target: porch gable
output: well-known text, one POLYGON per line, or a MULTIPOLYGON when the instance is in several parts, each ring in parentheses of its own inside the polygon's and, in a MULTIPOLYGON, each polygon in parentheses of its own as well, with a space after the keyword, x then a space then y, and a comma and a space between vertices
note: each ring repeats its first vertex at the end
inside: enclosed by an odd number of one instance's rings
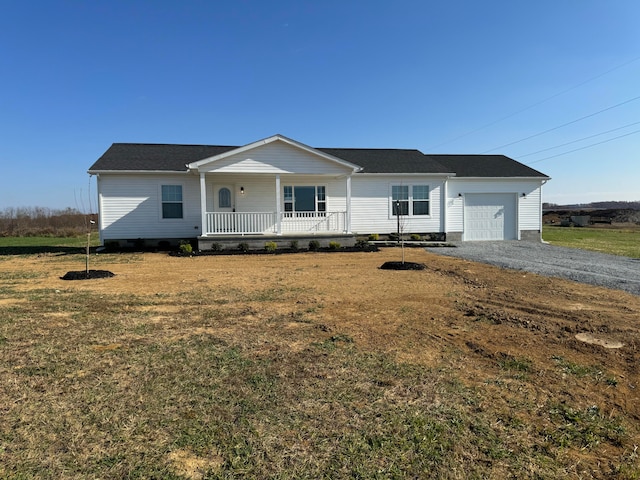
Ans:
POLYGON ((187 165, 190 170, 195 170, 201 173, 234 173, 257 174, 291 174, 314 175, 348 175, 361 170, 359 166, 281 136, 278 135, 187 165))

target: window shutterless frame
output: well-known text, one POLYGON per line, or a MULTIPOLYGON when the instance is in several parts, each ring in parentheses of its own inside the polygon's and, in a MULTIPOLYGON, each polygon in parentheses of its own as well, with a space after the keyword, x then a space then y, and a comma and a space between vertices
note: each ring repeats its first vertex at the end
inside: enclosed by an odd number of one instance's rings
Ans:
POLYGON ((395 217, 398 213, 403 216, 430 216, 430 190, 429 185, 423 184, 397 184, 390 186, 389 205, 389 212, 390 218, 395 217))
POLYGON ((161 219, 184 219, 183 196, 183 186, 179 184, 164 184, 160 186, 161 204, 161 219))
POLYGON ((290 216, 304 215, 311 213, 318 215, 325 215, 327 207, 326 186, 322 185, 315 186, 311 185, 285 185, 283 188, 283 198, 284 212, 290 216))

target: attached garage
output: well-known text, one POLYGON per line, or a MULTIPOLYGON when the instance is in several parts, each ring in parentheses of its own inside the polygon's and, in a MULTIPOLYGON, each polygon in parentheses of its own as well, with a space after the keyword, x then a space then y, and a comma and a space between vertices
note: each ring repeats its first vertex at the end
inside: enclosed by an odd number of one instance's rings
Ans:
POLYGON ((516 209, 517 198, 516 194, 506 193, 476 193, 464 195, 464 241, 486 241, 509 240, 517 239, 517 224, 516 209))

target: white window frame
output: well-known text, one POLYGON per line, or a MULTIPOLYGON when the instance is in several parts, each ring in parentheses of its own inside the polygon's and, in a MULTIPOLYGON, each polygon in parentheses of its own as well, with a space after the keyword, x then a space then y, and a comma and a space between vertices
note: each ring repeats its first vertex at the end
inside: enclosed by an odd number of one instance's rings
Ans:
POLYGON ((314 216, 326 216, 328 203, 327 196, 327 186, 323 184, 307 185, 309 184, 290 184, 282 186, 282 210, 286 218, 287 217, 297 217, 296 213, 307 214, 314 214, 314 216), (310 187, 314 188, 314 211, 301 211, 299 212, 295 210, 296 199, 295 196, 295 191, 296 187, 310 187), (287 188, 291 188, 291 196, 289 200, 285 193, 287 188), (319 189, 322 189, 323 199, 319 200, 319 189), (286 210, 286 204, 291 203, 291 210, 286 210), (324 210, 319 210, 319 205, 324 204, 324 210))
POLYGON ((159 192, 159 217, 161 221, 183 221, 185 217, 185 213, 186 209, 185 204, 185 188, 183 183, 177 182, 170 182, 160 184, 158 188, 159 192), (181 188, 181 201, 163 201, 163 188, 168 186, 176 186, 181 188), (182 217, 164 217, 163 205, 166 203, 178 203, 182 205, 182 217))
POLYGON ((390 219, 396 218, 394 211, 395 200, 393 198, 393 187, 404 187, 408 189, 408 199, 403 201, 408 201, 408 211, 407 215, 400 215, 402 216, 420 218, 430 218, 432 206, 431 203, 431 194, 432 190, 430 184, 419 182, 414 183, 393 183, 389 184, 388 200, 389 204, 389 209, 388 211, 390 219), (414 202, 428 202, 428 214, 414 214, 414 202), (425 199, 417 198, 419 199, 414 199, 414 187, 426 187, 428 191, 427 198, 425 199))

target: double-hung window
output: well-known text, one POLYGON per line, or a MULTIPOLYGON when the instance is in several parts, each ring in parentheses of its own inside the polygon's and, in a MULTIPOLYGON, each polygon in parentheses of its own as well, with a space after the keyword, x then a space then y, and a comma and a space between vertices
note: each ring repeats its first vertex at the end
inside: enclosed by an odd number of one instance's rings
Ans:
POLYGON ((429 215, 429 187, 426 185, 412 185, 412 213, 414 216, 419 215, 429 215))
POLYGON ((393 216, 400 215, 409 215, 409 186, 405 185, 392 185, 392 212, 393 216))
POLYGON ((297 216, 302 216, 317 215, 321 216, 325 215, 327 206, 326 191, 325 186, 293 186, 285 185, 283 189, 284 212, 290 217, 297 216))
POLYGON ((161 185, 162 207, 162 219, 179 219, 183 218, 183 208, 182 185, 161 185))
POLYGON ((426 216, 430 214, 429 185, 392 185, 390 198, 391 206, 390 211, 392 216, 400 215, 407 216, 426 216))

